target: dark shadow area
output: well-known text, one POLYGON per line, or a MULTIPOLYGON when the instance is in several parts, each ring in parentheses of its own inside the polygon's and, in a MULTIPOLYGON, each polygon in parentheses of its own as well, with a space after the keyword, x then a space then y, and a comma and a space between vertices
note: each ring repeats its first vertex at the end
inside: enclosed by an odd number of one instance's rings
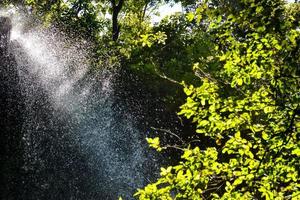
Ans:
MULTIPOLYGON (((0 133, 0 199, 7 200, 14 200, 21 199, 25 200, 44 199, 54 200, 73 199, 109 199, 109 194, 104 190, 99 187, 99 183, 104 175, 99 175, 100 170, 92 167, 88 161, 89 156, 74 139, 72 135, 77 125, 71 116, 61 112, 52 106, 48 95, 38 83, 37 85, 36 77, 31 76, 22 66, 18 66, 14 57, 11 52, 11 48, 17 48, 22 51, 17 43, 10 43, 10 37, 11 23, 9 18, 1 17, 0 22, 0 133)), ((25 55, 27 52, 21 52, 25 55)))
POLYGON ((9 39, 11 27, 10 19, 5 17, 0 17, 0 156, 0 197, 2 199, 21 199, 18 192, 22 187, 24 176, 24 171, 22 167, 24 163, 23 156, 22 130, 22 117, 23 119, 22 111, 24 108, 24 99, 21 93, 20 89, 18 73, 16 67, 16 63, 13 56, 9 52, 9 39))

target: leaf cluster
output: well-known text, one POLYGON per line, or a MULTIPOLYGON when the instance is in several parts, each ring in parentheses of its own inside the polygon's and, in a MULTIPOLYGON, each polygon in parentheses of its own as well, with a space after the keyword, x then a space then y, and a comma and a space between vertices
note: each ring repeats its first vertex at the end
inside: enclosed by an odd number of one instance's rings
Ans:
POLYGON ((161 177, 157 182, 150 184, 136 193, 136 197, 140 199, 298 199, 300 194, 299 173, 300 131, 299 127, 300 119, 300 95, 299 58, 292 56, 299 52, 299 46, 300 32, 295 22, 294 13, 287 14, 286 7, 282 1, 262 0, 264 1, 245 0, 241 1, 218 1, 216 5, 211 1, 202 1, 194 13, 186 15, 189 21, 204 25, 215 42, 214 51, 205 59, 209 62, 216 63, 213 67, 206 67, 201 63, 195 63, 194 68, 195 73, 199 78, 199 86, 184 84, 184 91, 187 96, 186 103, 182 105, 179 114, 191 119, 197 128, 196 132, 211 138, 216 142, 213 147, 197 148, 186 148, 182 156, 182 160, 177 166, 170 166, 161 170, 161 177), (228 11, 223 11, 225 3, 228 11))

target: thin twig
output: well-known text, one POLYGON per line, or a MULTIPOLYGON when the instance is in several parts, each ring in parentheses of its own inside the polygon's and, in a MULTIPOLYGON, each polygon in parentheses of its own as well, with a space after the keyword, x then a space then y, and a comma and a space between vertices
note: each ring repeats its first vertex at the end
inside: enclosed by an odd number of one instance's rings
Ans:
POLYGON ((163 72, 159 72, 158 68, 157 67, 157 66, 152 59, 150 59, 152 64, 154 67, 154 69, 158 76, 169 81, 178 85, 183 86, 181 83, 171 78, 166 76, 163 72))
POLYGON ((185 143, 178 135, 174 133, 169 130, 160 128, 150 127, 152 130, 164 132, 169 134, 175 137, 180 140, 183 144, 185 143))
POLYGON ((161 148, 166 149, 170 148, 179 150, 184 151, 185 151, 185 149, 177 146, 175 145, 168 145, 164 146, 161 148))

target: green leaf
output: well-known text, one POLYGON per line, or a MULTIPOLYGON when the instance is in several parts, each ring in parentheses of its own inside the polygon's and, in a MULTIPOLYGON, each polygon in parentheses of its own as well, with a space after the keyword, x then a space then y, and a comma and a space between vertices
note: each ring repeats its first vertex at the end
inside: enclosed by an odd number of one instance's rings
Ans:
POLYGON ((264 32, 266 30, 265 26, 262 26, 257 28, 257 32, 264 32))
POLYGON ((205 99, 201 99, 201 105, 205 106, 205 101, 206 103, 205 99))
POLYGON ((267 106, 264 108, 264 112, 267 113, 272 113, 275 109, 275 107, 273 106, 267 106))
POLYGON ((236 80, 237 84, 240 86, 243 84, 243 80, 244 79, 240 78, 236 80))
POLYGON ((256 13, 261 13, 263 11, 263 7, 262 6, 258 6, 257 8, 256 6, 256 13))
POLYGON ((233 183, 232 185, 235 186, 240 185, 243 181, 243 177, 238 177, 233 183))
POLYGON ((264 131, 262 133, 262 138, 267 141, 269 138, 268 134, 264 131))
POLYGON ((190 22, 194 20, 195 16, 193 12, 189 12, 186 17, 187 17, 188 21, 190 21, 190 22))
POLYGON ((300 148, 297 148, 293 150, 292 153, 293 155, 300 156, 300 148))

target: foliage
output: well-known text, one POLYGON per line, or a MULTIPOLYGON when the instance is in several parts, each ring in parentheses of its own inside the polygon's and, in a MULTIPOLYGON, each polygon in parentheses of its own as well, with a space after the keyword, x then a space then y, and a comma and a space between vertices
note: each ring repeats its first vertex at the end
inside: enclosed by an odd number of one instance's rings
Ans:
POLYGON ((142 20, 139 17, 139 15, 133 12, 130 11, 124 15, 120 22, 121 24, 122 30, 119 37, 118 42, 121 45, 118 45, 118 49, 119 49, 121 54, 126 57, 129 58, 132 56, 132 52, 135 51, 140 52, 140 50, 144 47, 150 47, 154 44, 156 43, 160 44, 164 44, 166 37, 164 33, 160 31, 156 32, 153 31, 153 27, 151 25, 150 18, 146 18, 142 20))
MULTIPOLYGON (((177 111, 179 106, 184 102, 185 97, 181 85, 177 83, 183 80, 187 83, 197 84, 197 80, 190 66, 195 62, 199 62, 208 55, 211 50, 212 44, 208 38, 209 36, 201 29, 187 21, 184 14, 176 13, 176 14, 165 18, 158 25, 151 28, 151 32, 156 34, 163 33, 163 43, 153 38, 148 39, 149 34, 145 35, 143 34, 139 37, 146 39, 144 48, 140 42, 134 44, 129 58, 125 61, 124 65, 141 75, 144 76, 144 81, 146 85, 149 85, 150 89, 159 95, 159 98, 162 98, 171 112, 177 111)), ((140 39, 134 41, 141 41, 140 39)))
POLYGON ((32 14, 36 15, 47 26, 55 24, 67 31, 71 32, 79 36, 83 37, 92 41, 96 41, 99 37, 99 33, 106 27, 108 23, 104 16, 98 14, 103 10, 103 4, 94 3, 90 0, 86 1, 75 0, 65 1, 62 0, 48 1, 26 0, 26 4, 30 9, 32 14))
MULTIPOLYGON (((139 189, 135 196, 142 199, 298 199, 300 194, 299 173, 300 164, 299 159, 300 153, 300 94, 299 44, 300 38, 299 24, 291 8, 287 7, 283 1, 263 0, 243 0, 241 1, 202 1, 194 12, 187 15, 188 20, 206 28, 215 43, 213 52, 207 56, 205 62, 199 62, 194 65, 195 74, 199 78, 200 86, 187 85, 183 83, 185 92, 187 96, 186 103, 181 106, 180 114, 191 120, 197 127, 197 133, 212 138, 215 142, 214 146, 202 148, 192 147, 185 148, 181 162, 177 165, 161 169, 161 177, 157 182, 150 184, 143 189, 139 189)), ((158 137, 148 141, 152 147, 162 150, 158 137)))
POLYGON ((196 83, 194 74, 190 66, 195 62, 199 62, 201 59, 201 57, 205 57, 210 53, 211 42, 208 38, 208 36, 203 30, 195 28, 194 25, 188 22, 183 14, 177 14, 164 19, 163 19, 159 26, 153 29, 157 32, 164 32, 166 36, 165 45, 154 44, 153 48, 151 48, 146 51, 147 55, 143 59, 143 63, 149 62, 157 73, 164 75, 175 80, 179 82, 183 80, 189 83, 196 83))

